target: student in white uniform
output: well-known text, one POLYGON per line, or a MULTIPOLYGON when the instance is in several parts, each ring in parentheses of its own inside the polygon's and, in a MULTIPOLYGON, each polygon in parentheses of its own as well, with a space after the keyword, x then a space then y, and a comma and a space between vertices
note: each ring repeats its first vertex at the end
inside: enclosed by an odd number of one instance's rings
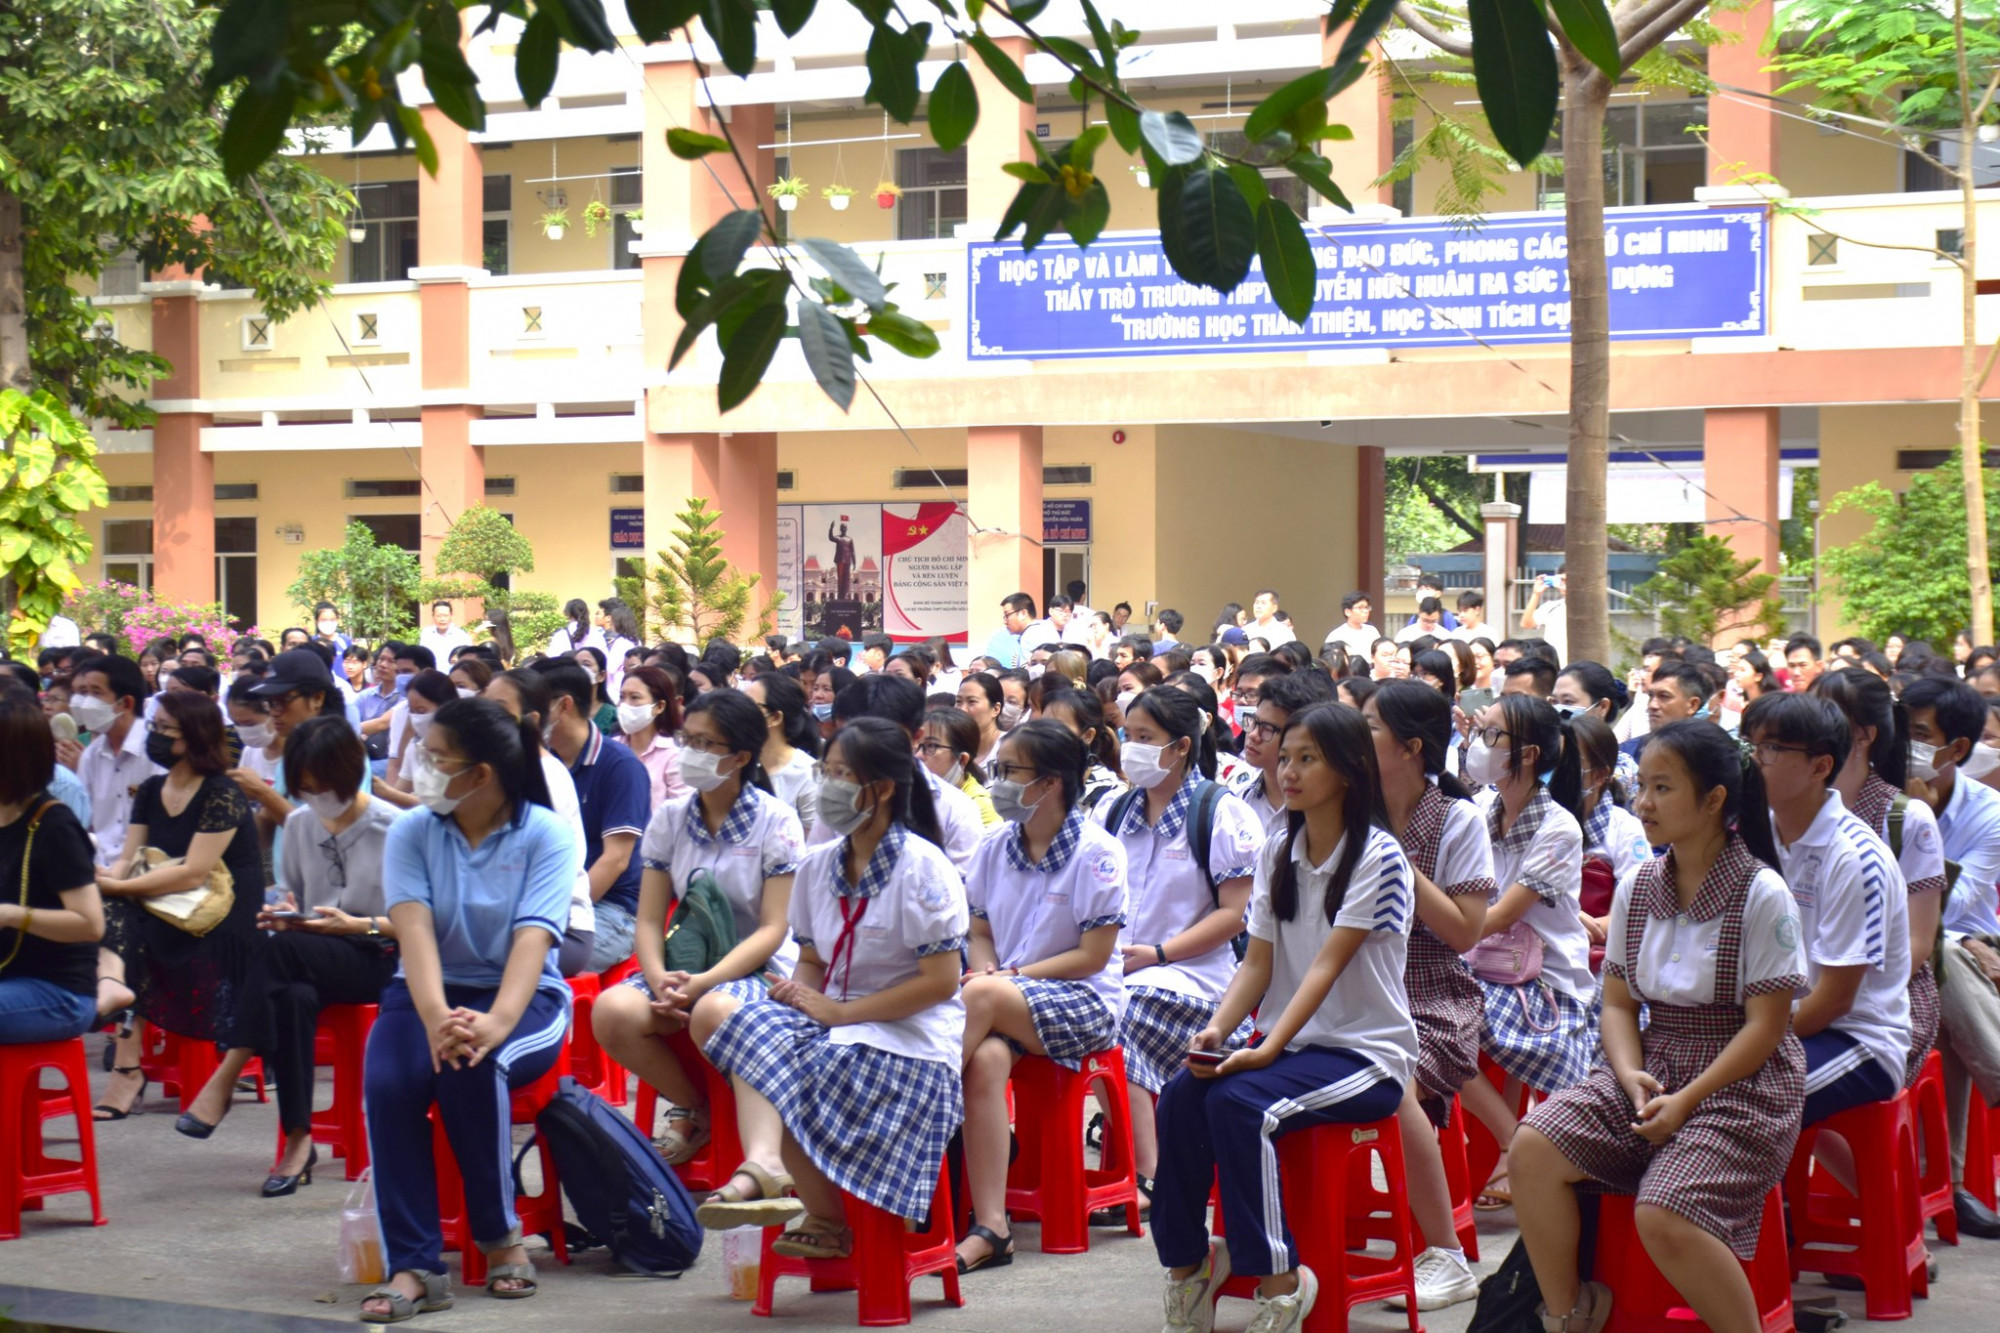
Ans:
POLYGON ((792 978, 747 1001, 730 989, 708 993, 695 1007, 691 1030, 711 1061, 732 1078, 739 1110, 747 1105, 743 1189, 721 1192, 697 1211, 703 1226, 773 1225, 804 1212, 800 1224, 773 1243, 777 1253, 812 1258, 846 1258, 853 1250, 841 1192, 907 1219, 927 1217, 948 1141, 963 1119, 959 1067, 966 1010, 959 993, 960 959, 969 919, 961 877, 941 848, 929 791, 899 726, 866 717, 844 727, 829 747, 818 795, 821 821, 840 837, 811 849, 800 859, 788 914, 801 953, 792 978), (795 1184, 797 1199, 778 1197, 795 1184))
POLYGON ((1266 837, 1285 828, 1285 809, 1277 778, 1280 736, 1291 716, 1314 704, 1335 701, 1332 679, 1323 672, 1311 670, 1265 677, 1260 684, 1258 703, 1242 728, 1242 768, 1233 790, 1246 802, 1261 822, 1266 837))
POLYGON ((776 671, 768 671, 745 683, 741 690, 763 709, 770 730, 761 759, 775 794, 797 811, 803 828, 810 834, 816 827, 816 802, 819 779, 816 773, 821 747, 817 726, 808 713, 805 692, 796 681, 776 671))
POLYGON ((1589 1011, 1598 986, 1589 969, 1589 944, 1578 901, 1583 855, 1579 756, 1553 706, 1533 694, 1503 694, 1477 718, 1465 759, 1467 783, 1478 786, 1492 844, 1496 887, 1483 927, 1481 946, 1470 959, 1486 1000, 1482 1051, 1508 1074, 1506 1094, 1478 1074, 1460 1088, 1461 1105, 1491 1131, 1504 1156, 1481 1195, 1490 1207, 1507 1203, 1505 1151, 1518 1125, 1513 1107, 1520 1083, 1546 1095, 1574 1085, 1588 1073, 1594 1041, 1589 1011))
POLYGON ((975 1224, 958 1249, 960 1271, 1012 1263, 1013 1246, 1004 1202, 1010 1143, 1005 1091, 1013 1064, 1025 1052, 1078 1068, 1083 1057, 1116 1044, 1127 999, 1116 943, 1129 911, 1124 848, 1078 807, 1086 754, 1079 739, 1058 722, 1037 719, 1017 727, 1001 742, 991 794, 1004 823, 982 842, 965 877, 971 917, 970 966, 964 988, 965 1170, 975 1224))
MULTIPOLYGON (((1578 712, 1569 719, 1572 742, 1578 750, 1583 791, 1584 870, 1580 900, 1581 918, 1593 947, 1605 945, 1615 885, 1623 883, 1631 871, 1654 854, 1639 820, 1626 806, 1628 788, 1618 762, 1632 760, 1619 749, 1614 731, 1595 714, 1578 712)), ((1566 676, 1558 679, 1559 687, 1573 678, 1566 676)))
MULTIPOLYGON (((709 690, 690 703, 683 723, 681 769, 693 793, 669 800, 654 813, 641 843, 642 875, 634 943, 640 971, 599 997, 591 1020, 598 1042, 611 1056, 657 1090, 668 1104, 666 1129, 657 1143, 669 1163, 683 1163, 708 1142, 711 1129, 699 1082, 686 1070, 662 1038, 686 1028, 691 1007, 711 991, 726 990, 742 999, 764 992, 759 973, 789 978, 798 957, 787 914, 802 840, 797 814, 771 792, 759 759, 768 732, 762 708, 734 690, 709 690), (685 898, 697 880, 707 881, 728 902, 737 932, 737 944, 707 971, 694 974, 667 971, 664 944, 669 906, 685 898)), ((778 1123, 768 1104, 738 1099, 738 1122, 745 1142, 775 1138, 778 1123)))
POLYGON ((1209 1330, 1215 1295, 1230 1272, 1260 1278, 1253 1329, 1296 1330, 1312 1312, 1319 1280, 1299 1263, 1284 1213, 1275 1139, 1313 1125, 1369 1123, 1394 1114, 1417 1066, 1417 1036, 1402 982, 1414 899, 1410 864, 1384 820, 1374 748, 1359 713, 1326 703, 1293 716, 1281 739, 1280 779, 1289 813, 1287 831, 1269 839, 1260 853, 1251 907, 1248 952, 1210 1023, 1193 1040, 1194 1053, 1216 1052, 1254 1008, 1266 1035, 1257 1046, 1232 1052, 1217 1067, 1191 1062, 1164 1090, 1158 1106, 1161 1159, 1152 1222, 1156 1250, 1166 1272, 1166 1330, 1209 1330), (1207 1220, 1208 1195, 1218 1182, 1227 1248, 1213 1246, 1207 1220))
MULTIPOLYGON (((870 672, 840 691, 834 701, 833 721, 836 728, 861 717, 877 717, 902 727, 909 738, 913 755, 917 752, 926 718, 924 688, 906 677, 885 672, 870 672)), ((920 777, 927 782, 936 811, 945 849, 961 873, 965 873, 986 829, 972 798, 920 765, 920 777)), ((838 834, 815 825, 808 837, 809 846, 837 839, 838 834)))
MULTIPOLYGON (((570 915, 556 959, 559 972, 565 979, 587 969, 595 946, 596 914, 591 891, 581 805, 572 775, 559 757, 545 746, 538 750, 543 777, 549 791, 551 809, 572 833, 576 873, 572 885, 570 915)), ((545 677, 537 671, 517 667, 490 678, 482 696, 498 704, 517 720, 531 719, 539 728, 547 717, 551 706, 551 692, 545 677)), ((408 753, 421 766, 425 761, 424 738, 435 712, 410 714, 416 740, 408 753)), ((420 694, 410 696, 423 702, 420 694)))
POLYGON ((1907 889, 1900 869, 1877 832, 1853 814, 1829 784, 1852 748, 1847 717, 1829 700, 1814 694, 1763 694, 1745 709, 1740 728, 1762 768, 1783 874, 1799 907, 1808 986, 1794 1007, 1793 1023, 1807 1056, 1805 1126, 1860 1104, 1892 1098, 1903 1086, 1910 1040, 1910 949, 1907 889))
MULTIPOLYGON (((1120 755, 1134 791, 1101 805, 1093 817, 1124 846, 1131 903, 1118 950, 1128 998, 1121 1036, 1130 1096, 1136 1167, 1142 1195, 1149 1197, 1159 1158, 1152 1106, 1162 1087, 1183 1068, 1190 1039, 1206 1025, 1237 966, 1231 942, 1241 932, 1264 828, 1248 805, 1213 781, 1214 745, 1195 697, 1172 686, 1158 686, 1140 693, 1125 714, 1127 736, 1120 755), (1207 843, 1194 846, 1195 830, 1206 825, 1207 843)), ((1247 1023, 1227 1044, 1232 1049, 1249 1041, 1247 1023)))

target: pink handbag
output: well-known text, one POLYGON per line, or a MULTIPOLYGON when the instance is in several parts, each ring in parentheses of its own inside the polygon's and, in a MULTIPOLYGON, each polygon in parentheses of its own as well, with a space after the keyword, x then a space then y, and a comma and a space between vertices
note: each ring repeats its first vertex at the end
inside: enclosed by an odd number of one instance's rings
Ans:
POLYGON ((1483 939, 1465 956, 1476 978, 1501 985, 1519 985, 1538 980, 1543 967, 1544 945, 1541 936, 1525 921, 1518 921, 1503 932, 1483 939))

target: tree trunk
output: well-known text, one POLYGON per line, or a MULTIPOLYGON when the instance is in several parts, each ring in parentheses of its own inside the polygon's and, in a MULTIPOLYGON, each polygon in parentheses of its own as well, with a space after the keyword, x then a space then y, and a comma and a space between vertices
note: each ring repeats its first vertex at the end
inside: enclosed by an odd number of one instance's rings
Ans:
POLYGON ((1983 474, 1983 450, 1981 434, 1981 374, 1984 355, 1977 328, 1977 200, 1975 180, 1976 127, 1967 55, 1964 45, 1964 0, 1955 0, 1954 19, 1958 40, 1958 92, 1961 114, 1961 152, 1957 167, 1962 203, 1962 365, 1960 446, 1967 526, 1967 554, 1973 642, 1981 645, 1993 643, 1993 615, 1983 474))
MULTIPOLYGON (((0 389, 13 388, 27 393, 32 386, 25 326, 25 279, 22 249, 22 210, 19 196, 0 184, 0 389)), ((12 619, 16 594, 15 583, 11 575, 0 571, 0 626, 12 619)))
POLYGON ((1611 370, 1607 260, 1605 251, 1603 137, 1610 84, 1565 42, 1561 44, 1565 90, 1562 130, 1566 224, 1571 291, 1569 440, 1566 473, 1565 550, 1566 573, 1565 614, 1569 661, 1610 662, 1606 501, 1611 370))

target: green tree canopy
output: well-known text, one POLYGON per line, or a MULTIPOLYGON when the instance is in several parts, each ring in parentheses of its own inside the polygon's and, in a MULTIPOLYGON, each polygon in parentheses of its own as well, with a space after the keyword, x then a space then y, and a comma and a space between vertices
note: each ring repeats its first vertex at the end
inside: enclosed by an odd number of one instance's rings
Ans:
MULTIPOLYGON (((1913 476, 1901 497, 1875 481, 1839 493, 1825 511, 1829 518, 1851 510, 1873 518, 1872 530, 1854 542, 1823 548, 1819 564, 1844 602, 1845 618, 1866 636, 1880 642, 1892 633, 1924 639, 1943 652, 1968 619, 1969 579, 1966 563, 1966 510, 1960 464, 1956 459, 1913 476)), ((2000 472, 1982 468, 1988 513, 1993 513, 2000 472)))
POLYGON ((417 556, 396 546, 379 545, 372 531, 362 522, 349 522, 342 546, 308 551, 301 558, 298 578, 287 588, 287 596, 304 612, 322 600, 335 606, 348 633, 356 638, 374 641, 407 635, 416 628, 415 604, 424 582, 417 556))

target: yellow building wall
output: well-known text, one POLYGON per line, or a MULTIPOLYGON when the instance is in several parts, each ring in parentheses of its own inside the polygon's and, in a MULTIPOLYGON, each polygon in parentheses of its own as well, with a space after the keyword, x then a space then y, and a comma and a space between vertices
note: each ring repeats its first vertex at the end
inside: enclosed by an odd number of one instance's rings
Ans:
MULTIPOLYGON (((1949 449, 1957 444, 1957 408, 1952 403, 1826 407, 1819 409, 1820 472, 1819 484, 1823 511, 1844 491, 1874 481, 1899 494, 1907 487, 1911 474, 1896 468, 1896 453, 1903 449, 1949 449)), ((1865 536, 1873 524, 1865 514, 1850 511, 1823 518, 1820 529, 1821 549, 1849 544, 1865 536)), ((1820 624, 1824 641, 1852 633, 1838 589, 1823 580, 1820 624)))
MULTIPOLYGON (((1895 193, 1903 189, 1902 149, 1889 141, 1849 131, 1823 132, 1819 126, 1786 116, 1779 125, 1779 179, 1794 197, 1817 197, 1872 193, 1895 193)), ((1808 89, 1789 95, 1803 100, 1811 97, 1808 89)))

